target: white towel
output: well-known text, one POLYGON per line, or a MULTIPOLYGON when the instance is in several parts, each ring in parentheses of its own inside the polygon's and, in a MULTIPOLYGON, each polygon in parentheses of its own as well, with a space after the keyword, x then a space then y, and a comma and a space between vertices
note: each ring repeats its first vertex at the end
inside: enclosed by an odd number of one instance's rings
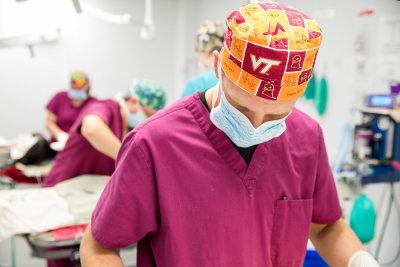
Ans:
POLYGON ((15 234, 36 233, 43 232, 61 227, 85 223, 90 222, 91 214, 109 178, 109 176, 84 175, 63 182, 57 185, 53 188, 39 188, 27 189, 5 190, 0 191, 0 241, 8 238, 15 234))

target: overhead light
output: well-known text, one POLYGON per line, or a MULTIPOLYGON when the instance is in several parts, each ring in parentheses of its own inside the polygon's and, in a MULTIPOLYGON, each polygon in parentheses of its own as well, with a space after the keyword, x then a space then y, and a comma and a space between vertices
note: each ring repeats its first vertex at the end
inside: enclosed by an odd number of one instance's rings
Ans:
POLYGON ((82 3, 78 0, 73 0, 76 12, 88 15, 108 23, 119 24, 137 24, 140 28, 140 36, 143 40, 147 40, 153 38, 155 34, 155 26, 153 20, 152 4, 152 0, 145 0, 144 22, 133 20, 131 14, 114 14, 109 12, 87 4, 82 3))
POLYGON ((4 47, 17 46, 33 45, 37 44, 44 43, 54 42, 58 40, 60 33, 60 29, 55 29, 42 34, 33 34, 17 36, 4 38, 0 38, 0 48, 4 47))
POLYGON ((80 3, 80 1, 78 0, 72 0, 76 13, 82 13, 82 9, 80 3))
POLYGON ((152 23, 151 25, 143 25, 140 29, 140 35, 141 39, 146 40, 152 39, 155 35, 155 27, 152 23))
POLYGON ((141 28, 140 31, 140 35, 143 40, 148 40, 154 37, 155 33, 155 26, 153 21, 152 10, 152 0, 145 0, 145 11, 144 24, 141 28))
POLYGON ((59 38, 61 29, 55 29, 51 31, 50 31, 40 34, 29 34, 18 36, 3 38, 0 39, 0 48, 12 47, 17 46, 24 46, 28 47, 29 50, 32 57, 34 56, 33 46, 39 44, 56 42, 59 38))

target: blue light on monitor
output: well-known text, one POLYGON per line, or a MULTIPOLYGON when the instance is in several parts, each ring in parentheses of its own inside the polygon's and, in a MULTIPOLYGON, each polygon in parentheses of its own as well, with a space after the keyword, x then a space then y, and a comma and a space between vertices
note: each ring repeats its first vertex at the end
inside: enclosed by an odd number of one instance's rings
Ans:
POLYGON ((369 106, 376 107, 392 107, 393 105, 393 100, 392 96, 388 95, 371 95, 369 99, 369 106))

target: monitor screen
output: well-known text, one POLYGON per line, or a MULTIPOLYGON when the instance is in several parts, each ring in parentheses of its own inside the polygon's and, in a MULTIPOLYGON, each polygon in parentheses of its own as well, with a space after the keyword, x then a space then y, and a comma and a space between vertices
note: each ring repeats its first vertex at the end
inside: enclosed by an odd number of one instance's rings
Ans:
POLYGON ((393 99, 391 95, 372 95, 370 96, 369 97, 369 106, 374 107, 393 107, 393 99))

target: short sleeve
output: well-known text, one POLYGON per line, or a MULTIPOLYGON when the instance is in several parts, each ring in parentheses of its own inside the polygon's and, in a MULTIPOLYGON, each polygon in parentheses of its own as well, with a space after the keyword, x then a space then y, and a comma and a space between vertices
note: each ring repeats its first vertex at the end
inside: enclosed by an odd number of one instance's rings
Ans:
POLYGON ((112 113, 111 108, 108 108, 106 103, 100 103, 93 104, 87 107, 87 109, 83 111, 84 116, 93 115, 100 117, 100 118, 105 124, 110 125, 110 123, 112 119, 112 113))
POLYGON ((51 99, 46 106, 46 109, 51 112, 57 115, 58 115, 59 111, 60 103, 62 100, 62 92, 59 92, 51 98, 51 99))
POLYGON ((135 140, 134 132, 131 132, 124 141, 118 156, 115 171, 102 194, 92 217, 92 232, 94 237, 102 246, 110 248, 122 248, 139 241, 149 233, 157 231, 158 227, 159 216, 158 199, 153 169, 143 149, 139 146, 135 140))
POLYGON ((71 128, 71 131, 75 132, 80 133, 82 124, 85 117, 91 115, 95 115, 99 117, 105 124, 109 126, 112 119, 112 113, 111 111, 105 104, 101 103, 96 103, 85 107, 85 108, 80 115, 71 128))
POLYGON ((329 163, 324 140, 322 129, 318 126, 319 134, 319 147, 317 163, 317 176, 315 182, 313 201, 313 209, 312 222, 319 224, 331 224, 340 219, 342 215, 342 211, 339 200, 334 179, 329 163))

